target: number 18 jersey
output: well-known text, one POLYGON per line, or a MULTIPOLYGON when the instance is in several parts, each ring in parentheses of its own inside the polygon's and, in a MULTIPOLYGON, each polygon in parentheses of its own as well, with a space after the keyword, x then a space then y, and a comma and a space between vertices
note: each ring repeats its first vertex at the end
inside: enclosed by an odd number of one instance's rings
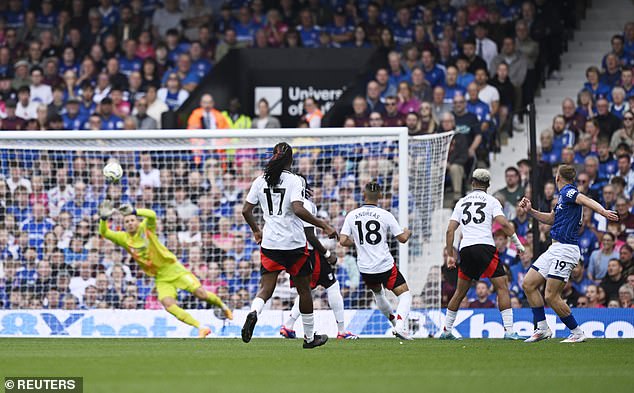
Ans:
POLYGON ((361 273, 372 274, 382 273, 392 269, 394 265, 394 259, 390 252, 388 244, 388 230, 393 236, 397 236, 403 233, 402 229, 394 216, 389 212, 374 205, 364 205, 347 214, 342 228, 340 233, 353 239, 357 250, 357 265, 361 273))
POLYGON ((461 228, 463 238, 460 243, 460 249, 476 244, 495 245, 492 233, 492 225, 495 217, 504 215, 500 202, 492 196, 481 190, 475 190, 459 200, 454 209, 450 219, 459 223, 461 228))
POLYGON ((271 188, 262 175, 255 179, 246 197, 246 201, 255 205, 259 204, 262 210, 265 223, 262 233, 262 241, 261 246, 266 249, 277 250, 292 250, 306 246, 306 239, 302 220, 295 215, 292 208, 292 203, 296 201, 303 202, 303 186, 300 178, 291 172, 284 170, 281 175, 279 184, 271 188))

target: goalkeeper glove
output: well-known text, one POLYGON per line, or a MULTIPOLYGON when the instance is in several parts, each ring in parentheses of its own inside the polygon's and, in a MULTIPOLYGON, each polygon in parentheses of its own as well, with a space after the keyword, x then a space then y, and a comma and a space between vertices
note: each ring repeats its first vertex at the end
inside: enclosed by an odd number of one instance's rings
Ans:
POLYGON ((136 209, 130 204, 124 204, 120 206, 118 210, 123 216, 132 215, 132 214, 136 215, 136 209))
POLYGON ((102 220, 106 220, 110 218, 114 212, 114 208, 112 202, 109 200, 104 200, 100 206, 99 209, 99 215, 102 220))

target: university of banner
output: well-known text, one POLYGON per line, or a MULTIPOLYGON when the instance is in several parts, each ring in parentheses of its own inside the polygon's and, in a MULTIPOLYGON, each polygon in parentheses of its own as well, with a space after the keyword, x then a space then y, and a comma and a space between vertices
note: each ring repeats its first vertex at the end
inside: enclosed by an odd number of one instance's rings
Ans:
MULTIPOLYGON (((88 311, 40 310, 0 310, 0 337, 149 337, 178 338, 195 337, 198 331, 178 321, 166 312, 157 310, 92 310, 88 311)), ((634 338, 634 309, 575 309, 575 316, 581 327, 590 338, 634 338)), ((455 332, 466 338, 501 338, 504 332, 499 312, 494 309, 481 310, 460 310, 455 323, 455 332)), ((346 329, 365 337, 391 337, 390 325, 378 310, 347 310, 346 315, 346 329)), ((236 310, 234 322, 218 319, 211 310, 193 310, 192 314, 212 329, 212 337, 238 337, 247 311, 236 310)), ((409 323, 410 329, 416 339, 437 335, 444 321, 444 314, 439 311, 411 311, 409 323)), ((287 311, 265 310, 259 318, 254 337, 278 337, 279 327, 288 315, 287 311)), ((336 326, 332 312, 328 310, 316 311, 316 331, 336 337, 336 326)), ((515 309, 515 329, 522 334, 528 334, 533 328, 531 309, 515 309)), ((549 309, 547 315, 548 322, 557 337, 565 337, 570 333, 564 325, 549 309)), ((301 320, 295 325, 298 337, 303 334, 301 320)))

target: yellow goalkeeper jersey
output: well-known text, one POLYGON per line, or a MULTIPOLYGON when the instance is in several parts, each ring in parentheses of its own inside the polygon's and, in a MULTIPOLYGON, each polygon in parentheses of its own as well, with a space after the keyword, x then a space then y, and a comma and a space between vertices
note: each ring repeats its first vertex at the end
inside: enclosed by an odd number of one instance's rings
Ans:
POLYGON ((99 227, 99 231, 102 236, 125 249, 133 258, 137 262, 144 272, 150 276, 155 277, 157 281, 172 281, 189 272, 178 260, 176 256, 161 243, 156 235, 156 214, 153 210, 147 209, 137 209, 136 213, 145 219, 140 223, 136 233, 132 235, 124 231, 113 231, 109 229, 106 220, 100 220, 99 227))

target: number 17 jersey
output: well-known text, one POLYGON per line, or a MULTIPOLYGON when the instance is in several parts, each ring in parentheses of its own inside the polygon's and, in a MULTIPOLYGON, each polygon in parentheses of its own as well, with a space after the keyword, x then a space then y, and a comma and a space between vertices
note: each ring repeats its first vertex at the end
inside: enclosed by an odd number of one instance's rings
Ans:
POLYGON ((460 249, 477 244, 482 244, 495 246, 492 231, 492 226, 494 218, 498 216, 504 216, 500 202, 492 196, 481 190, 475 190, 459 200, 454 209, 450 219, 459 223, 461 228, 463 238, 460 243, 460 249))
POLYGON ((394 265, 394 259, 389 249, 388 240, 388 230, 394 237, 404 233, 396 219, 391 213, 374 205, 364 205, 347 214, 342 228, 340 233, 353 239, 357 250, 357 263, 360 273, 373 274, 382 273, 391 270, 394 265))
POLYGON ((280 182, 274 187, 269 187, 263 176, 256 177, 246 197, 247 202, 261 207, 265 224, 262 230, 262 239, 261 246, 266 249, 277 250, 292 250, 306 246, 306 239, 302 220, 293 213, 292 202, 298 201, 303 202, 303 186, 299 177, 291 172, 284 170, 280 177, 280 182))

